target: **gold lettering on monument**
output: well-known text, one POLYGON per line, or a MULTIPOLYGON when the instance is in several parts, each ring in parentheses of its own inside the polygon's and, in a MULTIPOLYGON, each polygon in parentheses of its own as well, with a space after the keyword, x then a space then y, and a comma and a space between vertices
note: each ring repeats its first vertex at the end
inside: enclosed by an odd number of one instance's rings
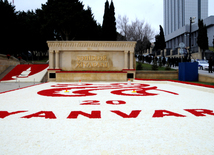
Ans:
POLYGON ((107 56, 77 56, 76 61, 77 59, 77 63, 76 68, 107 68, 109 67, 107 59, 107 56))

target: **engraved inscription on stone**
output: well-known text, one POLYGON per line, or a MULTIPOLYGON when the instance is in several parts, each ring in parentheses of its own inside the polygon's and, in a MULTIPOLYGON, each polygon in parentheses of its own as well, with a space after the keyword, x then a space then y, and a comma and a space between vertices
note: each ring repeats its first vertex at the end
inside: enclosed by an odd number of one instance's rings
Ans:
POLYGON ((77 60, 76 68, 80 69, 83 68, 108 68, 109 65, 107 60, 107 56, 103 55, 105 56, 97 56, 92 55, 88 56, 77 56, 76 60, 77 60))

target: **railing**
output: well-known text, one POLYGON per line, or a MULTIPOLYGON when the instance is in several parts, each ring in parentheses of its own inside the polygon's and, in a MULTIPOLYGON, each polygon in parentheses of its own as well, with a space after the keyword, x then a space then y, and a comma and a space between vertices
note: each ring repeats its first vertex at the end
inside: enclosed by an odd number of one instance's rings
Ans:
POLYGON ((178 51, 179 50, 175 49, 172 51, 172 55, 178 55, 178 51))

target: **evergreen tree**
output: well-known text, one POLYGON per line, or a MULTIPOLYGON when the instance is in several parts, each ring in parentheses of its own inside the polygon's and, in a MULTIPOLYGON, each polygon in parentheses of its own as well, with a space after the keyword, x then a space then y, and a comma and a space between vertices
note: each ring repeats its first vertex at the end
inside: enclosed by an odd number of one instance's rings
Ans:
POLYGON ((157 61, 157 57, 154 57, 153 59, 152 70, 158 70, 157 61))
POLYGON ((115 41, 117 40, 117 36, 116 25, 115 10, 115 9, 114 5, 113 0, 112 0, 110 6, 110 11, 109 9, 110 17, 110 29, 109 27, 110 31, 110 40, 115 41))
POLYGON ((155 38, 156 39, 155 44, 155 49, 158 50, 164 50, 166 46, 165 37, 164 36, 164 32, 162 27, 160 24, 160 31, 159 35, 156 35, 155 38))
POLYGON ((155 45, 154 50, 159 50, 160 48, 160 44, 159 46, 160 42, 159 39, 160 41, 160 35, 156 35, 155 38, 155 45))
POLYGON ((16 33, 17 32, 16 27, 17 29, 17 20, 16 16, 15 7, 11 5, 12 4, 7 1, 9 0, 0 0, 0 19, 1 23, 0 25, 1 43, 1 47, 0 53, 5 54, 14 54, 16 51, 15 47, 16 47, 17 42, 18 38, 16 37, 18 37, 16 33), (12 45, 14 46, 11 46, 12 45))
POLYGON ((198 23, 198 28, 199 26, 197 41, 198 46, 202 49, 202 59, 204 59, 204 54, 206 49, 208 49, 208 41, 207 32, 207 28, 205 24, 204 26, 203 20, 200 20, 199 18, 198 23))
POLYGON ((42 9, 38 9, 34 12, 35 11, 19 12, 15 12, 15 7, 8 2, 8 0, 0 0, 0 14, 1 26, 0 32, 2 40, 0 49, 0 53, 14 55, 22 54, 22 56, 25 60, 29 50, 34 54, 39 53, 44 54, 48 49, 46 41, 49 40, 66 40, 70 39, 75 40, 101 40, 102 27, 98 24, 94 18, 90 7, 84 10, 84 5, 78 0, 47 0, 46 4, 42 5, 42 9))
POLYGON ((44 36, 41 31, 41 26, 38 14, 36 12, 30 11, 24 12, 18 12, 17 16, 18 26, 19 32, 18 30, 19 39, 18 41, 19 43, 17 47, 17 51, 20 53, 22 53, 22 58, 26 59, 27 61, 28 57, 27 56, 29 50, 34 55, 38 53, 42 54, 41 55, 46 53, 48 48, 47 45, 46 40, 44 36))
POLYGON ((160 40, 159 47, 162 51, 163 50, 166 48, 166 44, 165 40, 164 33, 162 26, 160 24, 160 40))
POLYGON ((108 0, 106 0, 105 5, 105 7, 103 19, 102 31, 103 39, 104 40, 112 41, 117 39, 116 24, 115 14, 115 10, 114 5, 112 0, 110 6, 108 0))
POLYGON ((105 5, 104 16, 103 17, 102 32, 103 40, 109 40, 110 36, 109 38, 109 30, 110 24, 109 26, 110 22, 109 9, 109 4, 108 0, 106 0, 105 5))
POLYGON ((158 58, 159 67, 162 67, 163 66, 161 57, 158 58))
POLYGON ((60 38, 63 40, 96 40, 94 39, 99 40, 99 38, 95 37, 98 33, 98 31, 97 33, 98 27, 95 20, 94 19, 90 7, 86 10, 84 9, 84 5, 78 0, 48 0, 46 4, 42 5, 42 10, 44 11, 43 15, 45 16, 43 21, 45 21, 44 26, 49 27, 52 29, 55 36, 60 38))

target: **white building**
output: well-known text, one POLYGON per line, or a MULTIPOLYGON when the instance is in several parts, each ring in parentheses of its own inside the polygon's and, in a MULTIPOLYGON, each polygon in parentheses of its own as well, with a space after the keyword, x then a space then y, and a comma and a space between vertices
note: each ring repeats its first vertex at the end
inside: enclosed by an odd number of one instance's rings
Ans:
POLYGON ((191 43, 193 51, 198 48, 197 44, 198 28, 198 19, 203 19, 207 27, 209 42, 209 46, 213 46, 212 41, 213 41, 214 29, 214 16, 212 16, 208 17, 208 0, 164 0, 164 29, 166 44, 166 48, 170 48, 173 49, 177 48, 180 42, 184 42, 188 48, 189 44, 190 46, 189 40, 190 34, 189 36, 190 28, 190 17, 196 17, 194 21, 196 23, 192 23, 191 32, 191 43))

